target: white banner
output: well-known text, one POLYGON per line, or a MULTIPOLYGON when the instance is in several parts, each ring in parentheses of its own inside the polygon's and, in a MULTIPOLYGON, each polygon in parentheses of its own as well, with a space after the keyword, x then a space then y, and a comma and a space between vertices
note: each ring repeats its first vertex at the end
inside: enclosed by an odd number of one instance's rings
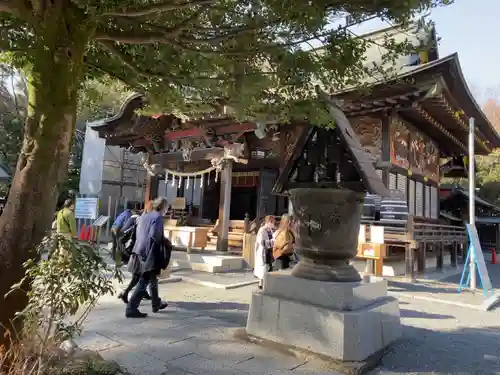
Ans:
POLYGON ((79 192, 83 195, 98 195, 101 191, 102 186, 103 168, 105 149, 105 140, 100 138, 97 132, 91 128, 92 126, 101 125, 101 122, 87 123, 85 138, 80 175, 79 192))

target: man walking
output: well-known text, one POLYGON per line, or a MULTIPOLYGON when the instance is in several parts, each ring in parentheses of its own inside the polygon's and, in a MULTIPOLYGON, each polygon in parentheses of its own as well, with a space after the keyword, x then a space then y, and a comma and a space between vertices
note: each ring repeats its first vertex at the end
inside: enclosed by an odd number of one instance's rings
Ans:
POLYGON ((148 315, 137 310, 141 301, 145 296, 147 285, 150 284, 150 289, 152 305, 152 311, 155 313, 166 308, 168 304, 160 299, 158 292, 158 276, 162 270, 167 268, 170 256, 167 257, 167 250, 165 246, 163 215, 166 207, 166 200, 163 198, 157 198, 151 204, 151 210, 140 218, 136 230, 136 240, 129 264, 129 271, 133 274, 140 274, 140 279, 127 305, 126 312, 126 318, 143 318, 148 315))
POLYGON ((120 238, 122 231, 124 225, 133 214, 131 205, 128 203, 126 209, 121 213, 118 216, 114 222, 111 229, 112 239, 112 257, 116 264, 118 259, 117 256, 117 250, 120 245, 120 238))

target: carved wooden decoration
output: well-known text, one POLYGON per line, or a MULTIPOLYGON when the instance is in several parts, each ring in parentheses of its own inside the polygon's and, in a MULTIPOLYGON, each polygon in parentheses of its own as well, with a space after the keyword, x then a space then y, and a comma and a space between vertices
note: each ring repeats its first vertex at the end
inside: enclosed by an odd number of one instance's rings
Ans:
POLYGON ((378 175, 374 167, 372 162, 363 148, 350 125, 348 119, 340 108, 327 96, 323 93, 322 98, 325 102, 330 113, 335 120, 336 125, 339 130, 338 134, 343 142, 344 146, 351 157, 351 161, 354 163, 355 167, 361 178, 368 193, 375 194, 382 196, 388 196, 389 192, 378 175))
POLYGON ((280 146, 282 158, 281 159, 281 166, 284 167, 288 162, 292 156, 298 142, 303 135, 307 135, 308 131, 308 125, 304 124, 294 124, 283 127, 280 133, 280 146))
POLYGON ((382 119, 372 116, 359 116, 349 120, 361 144, 373 162, 379 161, 381 159, 382 145, 382 119))

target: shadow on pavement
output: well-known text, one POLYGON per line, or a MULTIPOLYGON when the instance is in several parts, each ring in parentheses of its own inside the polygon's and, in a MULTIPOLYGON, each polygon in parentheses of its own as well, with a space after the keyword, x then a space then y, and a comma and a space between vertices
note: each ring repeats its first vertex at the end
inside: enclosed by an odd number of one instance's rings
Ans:
POLYGON ((450 315, 439 314, 427 313, 419 311, 409 310, 400 308, 400 314, 401 318, 411 318, 432 319, 454 319, 454 316, 450 315))
POLYGON ((188 310, 223 310, 242 310, 247 311, 250 305, 241 303, 233 302, 196 302, 174 301, 169 301, 169 306, 175 307, 188 310))
POLYGON ((404 326, 404 338, 394 345, 383 359, 378 369, 374 370, 371 374, 387 374, 389 371, 391 375, 412 373, 425 374, 494 374, 500 372, 500 331, 498 327, 471 328, 463 328, 453 331, 437 331, 414 327, 404 326))
POLYGON ((388 280, 388 292, 399 292, 422 293, 456 293, 456 289, 448 287, 440 287, 438 283, 431 283, 433 284, 425 283, 414 283, 394 281, 388 280))
MULTIPOLYGON (((500 264, 496 264, 494 265, 490 263, 490 265, 486 259, 486 264, 488 271, 488 272, 493 288, 498 289, 500 289, 500 264)), ((454 275, 442 280, 443 282, 457 284, 457 287, 460 282, 461 274, 454 275)), ((479 277, 478 279, 478 286, 480 286, 479 277)))

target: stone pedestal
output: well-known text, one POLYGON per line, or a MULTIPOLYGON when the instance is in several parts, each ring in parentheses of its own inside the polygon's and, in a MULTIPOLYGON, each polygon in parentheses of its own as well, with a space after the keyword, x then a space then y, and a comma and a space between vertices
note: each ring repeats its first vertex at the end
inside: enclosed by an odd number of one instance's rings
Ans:
POLYGON ((280 344, 297 348, 329 357, 335 360, 346 362, 363 362, 374 354, 379 353, 386 347, 401 336, 400 312, 397 300, 387 296, 387 281, 372 278, 369 282, 326 282, 295 277, 287 273, 275 272, 265 275, 263 290, 253 293, 246 329, 249 335, 280 344))

